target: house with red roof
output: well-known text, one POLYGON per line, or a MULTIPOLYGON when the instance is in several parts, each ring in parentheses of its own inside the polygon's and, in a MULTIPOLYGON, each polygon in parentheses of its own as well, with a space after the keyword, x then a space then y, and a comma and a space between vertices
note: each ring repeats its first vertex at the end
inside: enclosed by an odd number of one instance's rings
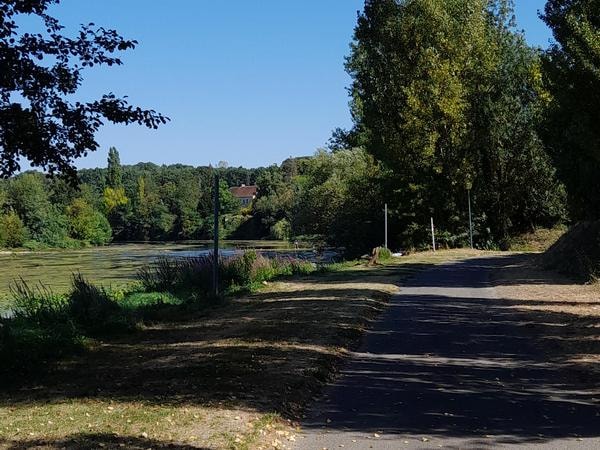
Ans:
POLYGON ((233 196, 240 200, 240 201, 243 206, 247 206, 252 203, 252 202, 256 197, 258 190, 258 186, 254 185, 247 186, 243 184, 238 187, 231 187, 230 190, 233 196))

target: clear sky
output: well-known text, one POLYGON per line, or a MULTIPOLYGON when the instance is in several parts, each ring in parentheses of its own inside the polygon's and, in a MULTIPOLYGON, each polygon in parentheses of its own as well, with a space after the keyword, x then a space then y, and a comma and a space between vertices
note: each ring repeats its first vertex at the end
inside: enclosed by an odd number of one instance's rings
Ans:
MULTIPOLYGON (((138 39, 139 47, 123 55, 124 66, 87 71, 81 92, 84 98, 91 99, 107 92, 128 96, 134 104, 155 109, 171 117, 171 122, 155 131, 136 126, 106 126, 97 136, 102 149, 79 161, 78 167, 105 166, 108 146, 119 148, 122 162, 128 164, 144 161, 198 165, 215 164, 222 160, 232 165, 252 167, 280 162, 287 157, 311 154, 328 141, 332 128, 351 126, 346 89, 350 81, 343 68, 358 11, 364 0, 234 0, 224 1, 202 0, 64 0, 50 11, 73 32, 82 23, 93 22, 108 28, 116 28, 124 37, 138 39)), ((551 34, 537 16, 545 0, 516 0, 517 21, 532 45, 547 46, 551 34)))

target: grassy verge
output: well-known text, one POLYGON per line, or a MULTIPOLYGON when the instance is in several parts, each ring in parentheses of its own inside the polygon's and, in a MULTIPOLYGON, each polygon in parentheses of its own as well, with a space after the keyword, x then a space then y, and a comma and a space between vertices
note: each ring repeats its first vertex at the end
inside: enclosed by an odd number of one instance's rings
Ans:
POLYGON ((528 326, 540 336, 539 345, 549 359, 585 372, 585 380, 591 372, 595 383, 600 371, 600 285, 596 283, 583 283, 580 278, 570 276, 545 268, 542 261, 534 255, 523 255, 516 257, 513 264, 496 273, 496 288, 508 307, 528 313, 534 313, 535 320, 528 319, 528 326))
POLYGON ((551 229, 540 228, 532 232, 522 234, 511 239, 510 244, 510 250, 516 252, 543 252, 547 250, 559 240, 567 231, 566 227, 562 226, 558 226, 551 229))
POLYGON ((129 308, 152 301, 159 305, 156 316, 142 321, 139 327, 128 334, 98 338, 86 353, 61 360, 40 376, 22 379, 0 392, 0 447, 85 448, 170 448, 230 448, 289 447, 294 441, 294 420, 300 416, 307 402, 318 393, 323 383, 332 377, 340 360, 357 345, 362 333, 378 315, 406 277, 437 262, 478 254, 471 252, 439 252, 435 254, 417 254, 372 267, 361 264, 342 264, 324 271, 261 284, 261 289, 211 308, 181 308, 175 295, 145 293, 125 296, 129 308))

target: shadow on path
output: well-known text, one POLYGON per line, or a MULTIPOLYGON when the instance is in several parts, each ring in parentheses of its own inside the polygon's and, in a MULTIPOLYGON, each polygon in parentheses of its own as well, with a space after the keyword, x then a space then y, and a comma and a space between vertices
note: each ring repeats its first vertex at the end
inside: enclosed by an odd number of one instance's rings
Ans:
MULTIPOLYGON (((522 443, 572 437, 600 437, 600 392, 598 381, 582 368, 568 363, 569 356, 556 344, 561 337, 558 329, 573 319, 567 314, 535 312, 515 309, 521 302, 517 299, 497 299, 490 278, 491 272, 518 261, 520 257, 512 258, 488 258, 444 265, 418 275, 394 299, 384 316, 368 334, 361 348, 343 370, 336 384, 332 386, 304 423, 307 433, 317 433, 324 428, 333 432, 377 433, 471 439, 484 438, 499 443, 522 443)), ((575 339, 598 339, 598 321, 588 328, 590 336, 579 336, 575 339)), ((600 353, 600 341, 596 340, 595 352, 600 353)))

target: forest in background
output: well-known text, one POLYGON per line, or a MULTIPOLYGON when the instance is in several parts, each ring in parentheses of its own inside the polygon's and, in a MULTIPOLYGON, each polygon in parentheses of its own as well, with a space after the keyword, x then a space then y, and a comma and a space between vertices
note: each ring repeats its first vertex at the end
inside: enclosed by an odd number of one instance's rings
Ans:
POLYGON ((70 248, 88 245, 102 245, 115 241, 162 241, 211 239, 213 231, 213 186, 215 173, 220 177, 221 238, 232 239, 310 239, 342 246, 346 235, 357 239, 372 230, 368 242, 375 242, 382 231, 372 229, 373 221, 383 224, 379 205, 363 202, 364 197, 377 194, 380 170, 372 158, 362 149, 329 152, 322 150, 311 157, 291 158, 279 165, 250 169, 239 167, 195 167, 183 165, 158 166, 149 162, 122 167, 117 149, 110 148, 107 168, 85 169, 78 171, 80 184, 75 186, 58 177, 47 177, 39 172, 30 171, 0 182, 0 246, 36 249, 48 247, 70 248), (229 188, 243 184, 259 186, 256 201, 244 207, 231 193, 229 188), (363 208, 361 221, 354 220, 363 208))
POLYGON ((513 235, 578 220, 598 218, 600 151, 600 68, 600 6, 598 0, 549 0, 542 17, 553 30, 556 42, 546 50, 530 47, 515 24, 511 0, 367 0, 359 17, 346 67, 353 81, 350 87, 353 128, 334 130, 328 149, 306 158, 291 158, 278 165, 254 169, 220 167, 160 166, 149 163, 121 167, 117 151, 111 148, 107 169, 79 170, 80 187, 75 188, 63 178, 45 178, 43 174, 25 173, 0 183, 0 246, 37 248, 103 244, 113 241, 177 240, 211 238, 212 178, 216 172, 221 176, 222 235, 227 238, 315 239, 345 249, 349 255, 365 252, 383 242, 383 204, 390 205, 390 243, 393 248, 423 248, 429 244, 429 218, 434 217, 439 243, 452 247, 468 245, 468 196, 472 202, 475 245, 479 248, 508 248, 513 235), (243 184, 258 184, 258 199, 245 209, 229 193, 228 187, 243 184))

